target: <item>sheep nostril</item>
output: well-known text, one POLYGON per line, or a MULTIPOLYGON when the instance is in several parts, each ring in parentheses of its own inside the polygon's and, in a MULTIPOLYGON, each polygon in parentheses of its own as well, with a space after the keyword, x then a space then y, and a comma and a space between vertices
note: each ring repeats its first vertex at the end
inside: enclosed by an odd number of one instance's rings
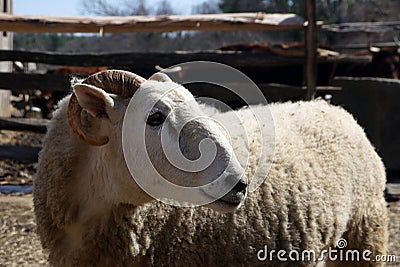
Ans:
POLYGON ((236 192, 241 192, 246 191, 248 185, 246 181, 241 180, 240 179, 234 187, 233 190, 238 191, 236 192))

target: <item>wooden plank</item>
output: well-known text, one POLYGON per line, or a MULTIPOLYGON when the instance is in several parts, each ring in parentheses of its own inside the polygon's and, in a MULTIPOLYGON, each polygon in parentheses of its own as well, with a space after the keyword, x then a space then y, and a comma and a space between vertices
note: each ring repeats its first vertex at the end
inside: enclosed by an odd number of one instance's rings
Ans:
MULTIPOLYGON (((61 91, 68 92, 70 91, 70 77, 61 75, 41 74, 33 74, 11 73, 0 73, 0 87, 6 88, 15 92, 25 92, 29 90, 61 91)), ((261 89, 270 87, 279 88, 283 90, 287 89, 290 90, 306 90, 306 87, 299 87, 280 84, 270 83, 259 83, 258 85, 261 89)), ((333 90, 335 91, 340 90, 340 87, 330 86, 317 86, 316 89, 321 91, 324 90, 326 91, 333 90)))
POLYGON ((0 119, 0 130, 24 131, 36 132, 39 133, 45 133, 46 131, 46 127, 47 123, 41 122, 37 122, 33 123, 32 119, 28 122, 25 121, 20 119, 0 119))
MULTIPOLYGON (((130 53, 89 53, 85 54, 67 53, 43 52, 35 52, 12 50, 0 50, 0 61, 13 61, 43 63, 46 64, 72 66, 104 66, 113 67, 152 68, 158 65, 165 67, 172 66, 183 62, 194 61, 213 61, 229 65, 233 67, 256 67, 283 66, 295 64, 304 64, 304 57, 290 57, 274 55, 269 53, 259 53, 226 51, 179 51, 168 53, 153 52, 149 53, 134 52, 130 53)), ((371 56, 360 56, 342 55, 338 57, 319 57, 317 62, 333 62, 337 63, 348 62, 352 62, 367 63, 371 61, 371 56)))
POLYGON ((326 25, 322 25, 322 29, 326 31, 335 32, 345 33, 360 32, 373 33, 380 34, 383 32, 396 32, 400 30, 400 21, 390 21, 386 22, 357 22, 345 23, 326 25))
POLYGON ((157 65, 162 65, 162 67, 168 67, 177 64, 190 61, 213 61, 226 64, 235 67, 266 66, 283 66, 293 64, 301 64, 305 61, 300 57, 287 57, 275 55, 244 52, 220 51, 178 51, 170 53, 161 53, 157 52, 151 53, 92 53, 87 54, 40 52, 36 52, 0 50, 0 61, 13 61, 30 62, 59 65, 80 66, 105 66, 117 68, 118 67, 149 68, 153 68, 157 65))
POLYGON ((19 32, 36 32, 59 33, 81 32, 84 33, 98 33, 102 34, 107 33, 138 32, 157 32, 188 31, 192 30, 201 31, 249 31, 257 30, 261 31, 272 30, 285 30, 302 29, 304 22, 302 18, 294 14, 268 14, 260 12, 256 13, 237 13, 215 14, 187 15, 138 16, 110 17, 60 17, 38 16, 28 16, 10 15, 4 14, 0 15, 0 31, 19 32))
POLYGON ((315 0, 306 0, 306 15, 307 19, 306 36, 306 47, 305 45, 306 53, 306 84, 307 88, 306 99, 309 100, 314 99, 316 93, 317 71, 317 28, 315 16, 316 12, 315 7, 316 9, 315 0))
POLYGON ((36 90, 59 91, 70 91, 70 77, 62 75, 42 74, 35 74, 13 73, 0 73, 0 88, 11 90, 17 93, 23 93, 29 90, 36 90))
POLYGON ((0 148, 0 159, 14 160, 17 161, 27 163, 33 163, 38 161, 38 154, 42 147, 15 146, 5 145, 1 145, 0 148))

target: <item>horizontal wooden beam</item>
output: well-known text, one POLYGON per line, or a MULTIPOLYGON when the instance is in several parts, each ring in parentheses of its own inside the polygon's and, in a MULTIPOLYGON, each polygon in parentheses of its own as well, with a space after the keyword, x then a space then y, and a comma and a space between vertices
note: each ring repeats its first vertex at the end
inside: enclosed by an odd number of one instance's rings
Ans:
POLYGON ((1 145, 0 148, 0 159, 4 159, 13 160, 25 163, 34 163, 38 161, 38 153, 40 152, 41 148, 41 147, 16 146, 6 145, 1 145))
POLYGON ((213 61, 229 65, 233 67, 272 66, 282 66, 290 64, 303 64, 305 60, 301 57, 286 57, 276 55, 244 52, 226 51, 203 51, 199 52, 193 51, 180 51, 169 53, 162 53, 158 52, 148 53, 90 53, 86 54, 66 53, 42 52, 34 52, 10 50, 0 50, 0 61, 12 61, 31 62, 58 65, 79 66, 105 66, 117 68, 118 67, 147 68, 153 68, 158 65, 166 68, 180 63, 192 61, 213 61))
POLYGON ((349 33, 356 32, 375 33, 380 34, 383 32, 392 32, 400 30, 400 21, 390 21, 386 22, 358 22, 344 23, 327 25, 323 25, 321 29, 332 32, 349 33))
POLYGON ((0 31, 20 32, 70 33, 72 32, 89 33, 100 33, 147 32, 196 31, 250 31, 285 30, 302 29, 304 22, 302 18, 294 14, 268 14, 260 12, 256 13, 237 13, 215 14, 187 15, 138 16, 110 17, 59 17, 37 16, 26 16, 3 14, 0 15, 0 31))
MULTIPOLYGON (((0 88, 11 90, 17 93, 23 93, 29 90, 61 91, 68 92, 70 91, 70 77, 62 75, 42 74, 34 74, 12 73, 0 73, 0 88)), ((268 83, 259 83, 258 85, 261 90, 277 89, 286 90, 305 90, 305 87, 300 87, 280 84, 268 83)), ((340 90, 340 87, 328 86, 320 86, 316 89, 322 91, 335 91, 340 90)), ((231 84, 237 87, 239 84, 231 84)), ((227 86, 231 83, 227 82, 227 86)), ((192 92, 196 94, 196 91, 192 92)))
POLYGON ((5 89, 12 90, 17 93, 24 93, 28 90, 35 90, 58 91, 70 91, 70 82, 71 78, 67 76, 62 75, 42 74, 35 74, 13 73, 0 73, 0 88, 5 89))
MULTIPOLYGON (((13 50, 0 50, 0 61, 13 61, 43 63, 45 64, 71 66, 107 66, 111 68, 130 68, 134 69, 141 68, 154 68, 155 72, 155 66, 160 65, 165 68, 184 62, 195 61, 212 61, 225 64, 234 67, 271 67, 284 66, 298 64, 304 64, 305 60, 304 57, 282 56, 276 55, 269 53, 260 53, 225 51, 179 51, 168 53, 162 53, 158 52, 146 53, 135 52, 131 53, 94 53, 82 54, 66 53, 44 52, 33 52, 13 50)), ((346 62, 362 62, 366 63, 370 61, 371 57, 350 56, 342 55, 339 57, 318 57, 318 63, 329 62, 343 63, 346 62)))
POLYGON ((21 119, 0 119, 0 130, 22 131, 27 131, 41 133, 45 133, 46 131, 46 127, 47 123, 43 122, 35 122, 34 124, 32 120, 28 121, 21 119))

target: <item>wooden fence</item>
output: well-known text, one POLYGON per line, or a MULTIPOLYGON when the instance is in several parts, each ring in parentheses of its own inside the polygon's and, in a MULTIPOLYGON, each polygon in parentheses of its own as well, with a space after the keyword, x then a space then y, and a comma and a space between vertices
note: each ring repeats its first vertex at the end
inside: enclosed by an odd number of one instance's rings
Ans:
MULTIPOLYGON (((161 32, 194 30, 199 31, 208 31, 212 30, 217 31, 251 31, 258 30, 262 31, 283 30, 301 30, 306 29, 306 38, 307 44, 305 53, 307 54, 307 89, 309 98, 312 98, 315 92, 316 72, 315 74, 317 49, 316 42, 316 28, 323 23, 315 21, 315 0, 307 0, 307 20, 306 22, 300 17, 294 14, 268 14, 260 12, 251 13, 212 14, 192 15, 188 16, 180 15, 148 16, 112 17, 54 17, 32 16, 22 16, 3 14, 0 15, 0 31, 23 32, 91 32, 103 34, 108 33, 135 32, 161 32)), ((82 66, 84 62, 76 60, 74 64, 82 66)), ((106 66, 112 65, 113 61, 108 61, 108 64, 95 64, 106 66)), ((6 56, 4 52, 1 60, 6 60, 6 56)), ((146 61, 136 61, 135 64, 139 64, 146 61)), ((208 61, 214 58, 205 56, 208 61)), ((184 60, 182 53, 179 61, 184 60)), ((52 64, 60 64, 60 62, 55 63, 54 60, 52 64)), ((20 58, 25 61, 25 57, 20 58)), ((80 57, 82 61, 84 57, 80 57)))
MULTIPOLYGON (((162 64, 164 68, 179 63, 196 60, 204 60, 224 63, 234 67, 240 67, 297 64, 307 64, 307 87, 301 87, 287 86, 285 92, 289 98, 295 95, 303 97, 307 94, 307 98, 312 98, 316 89, 316 73, 313 72, 317 63, 316 28, 323 24, 315 20, 315 0, 307 0, 307 21, 294 14, 270 14, 260 13, 214 14, 183 16, 179 15, 163 16, 102 17, 58 17, 24 16, 0 14, 0 32, 48 32, 52 33, 73 32, 87 32, 103 34, 108 33, 135 32, 164 32, 188 30, 205 31, 245 31, 301 30, 306 29, 307 46, 305 50, 307 61, 303 58, 265 57, 255 54, 235 52, 180 52, 164 54, 128 53, 102 54, 74 54, 38 53, 22 51, 0 51, 0 61, 11 61, 32 62, 59 65, 82 66, 105 66, 116 68, 150 69, 154 71, 154 66, 162 64)), ((8 89, 18 92, 37 89, 46 90, 69 90, 69 77, 45 74, 0 73, 0 88, 8 89)), ((37 161, 37 148, 17 148, 1 146, 0 151, 0 158, 18 159, 18 155, 29 155, 24 161, 37 161)), ((0 129, 25 130, 43 132, 45 125, 36 125, 9 120, 0 120, 0 129)), ((262 90, 283 91, 281 86, 260 84, 262 90)), ((222 94, 218 97, 229 101, 230 96, 222 94)), ((336 88, 321 88, 327 90, 336 88)))
MULTIPOLYGON (((300 68, 304 63, 304 57, 287 57, 270 55, 266 56, 250 53, 222 51, 158 53, 133 53, 69 54, 41 52, 11 51, 0 51, 0 60, 44 63, 48 64, 93 66, 104 65, 114 68, 132 69, 145 77, 149 75, 143 71, 155 72, 155 66, 160 64, 160 58, 162 58, 163 67, 189 61, 210 60, 243 69, 257 67, 261 68, 296 65, 300 68)), ((70 88, 70 77, 64 75, 44 74, 0 73, 0 88, 11 90, 16 93, 25 93, 31 90, 60 91, 68 92, 70 88)), ((259 87, 269 101, 276 100, 282 101, 295 98, 304 98, 307 88, 299 86, 290 86, 278 84, 257 83, 259 87)), ((37 162, 38 147, 15 147, 2 145, 0 149, 0 159, 10 159, 25 162, 37 162)), ((187 87, 197 96, 209 96, 223 101, 232 105, 240 105, 238 97, 227 90, 217 87, 196 85, 195 87, 187 87)), ((42 122, 24 121, 18 120, 0 119, 0 129, 6 130, 25 131, 44 133, 46 129, 46 124, 42 122)), ((331 92, 339 88, 323 86, 316 89, 331 92)), ((332 63, 332 59, 328 57, 319 57, 320 63, 332 63)), ((350 59, 338 58, 342 63, 350 59)))
MULTIPOLYGON (((229 65, 230 66, 241 69, 259 67, 259 68, 280 67, 295 65, 302 66, 305 62, 305 57, 289 57, 276 55, 244 52, 222 51, 195 52, 187 51, 181 51, 169 53, 103 53, 79 54, 36 52, 18 51, 0 50, 0 61, 16 61, 31 62, 62 65, 69 66, 107 66, 111 68, 129 69, 144 75, 150 74, 142 72, 145 70, 151 73, 155 71, 155 66, 160 65, 166 67, 185 62, 196 61, 211 61, 229 65)), ((0 88, 9 89, 19 93, 28 90, 40 89, 52 91, 69 90, 69 77, 49 74, 0 73, 0 88)), ((317 59, 319 64, 338 64, 350 61, 369 62, 369 58, 363 58, 339 57, 335 58, 322 56, 317 59)))

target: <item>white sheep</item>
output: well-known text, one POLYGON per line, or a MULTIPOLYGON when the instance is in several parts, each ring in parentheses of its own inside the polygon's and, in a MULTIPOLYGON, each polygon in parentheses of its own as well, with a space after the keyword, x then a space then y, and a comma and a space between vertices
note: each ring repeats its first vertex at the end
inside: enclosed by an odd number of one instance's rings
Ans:
MULTIPOLYGON (((383 165, 361 128, 347 111, 320 101, 275 104, 253 107, 261 112, 271 110, 275 123, 275 142, 267 145, 276 147, 274 157, 266 159, 272 165, 265 180, 258 189, 247 194, 245 177, 240 178, 241 167, 229 150, 230 146, 223 132, 210 121, 196 121, 183 130, 184 155, 190 158, 198 153, 199 137, 211 136, 217 147, 217 157, 209 169, 188 176, 170 166, 162 154, 157 127, 166 124, 173 128, 182 115, 195 118, 201 112, 199 105, 183 106, 183 110, 170 108, 185 100, 193 100, 193 96, 184 88, 174 83, 160 73, 147 81, 131 73, 120 71, 107 71, 92 75, 82 83, 74 85, 74 95, 63 100, 49 125, 40 156, 38 171, 34 186, 34 205, 39 235, 43 246, 49 253, 49 262, 56 266, 219 266, 314 265, 315 261, 279 261, 276 254, 279 250, 303 252, 311 249, 318 256, 329 248, 334 248, 340 237, 348 240, 345 249, 371 250, 370 258, 386 253, 387 231, 386 204, 383 195, 385 184, 385 173, 383 165), (122 150, 122 123, 127 106, 133 94, 138 98, 139 106, 133 115, 138 127, 147 127, 146 137, 151 140, 150 156, 166 179, 188 186, 211 182, 220 174, 220 166, 228 167, 227 158, 233 158, 231 176, 237 185, 221 198, 204 207, 187 208, 170 206, 154 200, 137 185, 128 170, 122 150), (172 93, 160 100, 156 108, 147 105, 171 88, 172 93), (170 111, 175 117, 165 116, 170 111), (274 249, 275 255, 266 254, 274 249), (189 133, 196 130, 196 136, 189 133)), ((244 150, 250 153, 249 164, 245 169, 247 177, 253 177, 256 165, 267 166, 266 162, 258 163, 256 155, 261 151, 259 136, 250 108, 245 108, 235 112, 214 113, 213 118, 230 122, 234 115, 239 117, 248 134, 249 147, 243 148, 241 138, 231 138, 232 146, 239 161, 244 161, 244 150)), ((327 265, 354 266, 355 262, 331 262, 327 260, 327 265)), ((364 262, 359 264, 380 266, 380 262, 364 262)), ((144 164, 141 173, 145 176, 148 166, 144 164)), ((137 155, 139 163, 144 155, 137 155)))

